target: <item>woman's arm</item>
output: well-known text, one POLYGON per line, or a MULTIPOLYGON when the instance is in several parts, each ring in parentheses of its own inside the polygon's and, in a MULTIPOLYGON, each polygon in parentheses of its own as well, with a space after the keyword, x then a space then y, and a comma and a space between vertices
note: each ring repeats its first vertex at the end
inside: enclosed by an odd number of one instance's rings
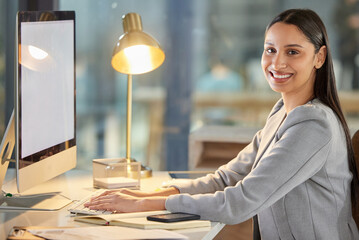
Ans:
POLYGON ((261 139, 261 131, 258 131, 253 138, 251 142, 243 149, 239 152, 237 156, 226 164, 222 166, 212 174, 207 175, 193 180, 174 182, 173 186, 178 189, 180 193, 196 194, 213 193, 217 191, 223 191, 226 187, 235 185, 239 181, 246 177, 251 170, 256 156, 261 139))
MULTIPOLYGON (((217 191, 223 191, 227 187, 231 186, 235 186, 238 182, 244 179, 250 172, 257 155, 259 146, 262 140, 262 129, 255 134, 255 135, 250 143, 242 150, 238 154, 235 158, 230 161, 225 165, 221 166, 214 174, 208 174, 207 176, 190 181, 186 181, 172 184, 179 190, 180 193, 197 194, 215 193, 217 191)), ((280 99, 275 105, 268 116, 267 121, 281 110, 284 102, 280 99)))
POLYGON ((246 220, 270 206, 294 188, 308 179, 321 169, 325 162, 331 147, 331 129, 328 124, 328 120, 324 111, 318 111, 313 108, 309 108, 305 107, 294 110, 287 117, 286 121, 279 130, 276 137, 276 141, 261 158, 258 164, 244 179, 240 181, 234 186, 227 187, 222 191, 218 191, 213 194, 198 194, 194 195, 184 194, 169 196, 166 202, 166 209, 173 212, 185 211, 199 215, 204 219, 223 222, 227 224, 234 224, 246 220))

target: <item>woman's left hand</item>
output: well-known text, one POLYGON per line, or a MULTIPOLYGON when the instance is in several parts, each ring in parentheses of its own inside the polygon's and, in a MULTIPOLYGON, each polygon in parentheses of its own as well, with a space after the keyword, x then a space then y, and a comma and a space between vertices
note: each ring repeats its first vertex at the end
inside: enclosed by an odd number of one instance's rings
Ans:
POLYGON ((112 212, 136 212, 156 210, 165 210, 165 205, 166 197, 153 197, 141 198, 132 196, 116 191, 106 192, 106 195, 101 195, 95 198, 90 200, 90 202, 85 204, 85 206, 91 209, 111 211, 112 212))

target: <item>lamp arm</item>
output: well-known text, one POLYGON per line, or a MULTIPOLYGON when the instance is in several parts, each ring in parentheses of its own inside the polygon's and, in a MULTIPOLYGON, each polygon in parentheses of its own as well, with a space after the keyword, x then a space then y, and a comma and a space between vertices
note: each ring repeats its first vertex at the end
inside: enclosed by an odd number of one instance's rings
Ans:
POLYGON ((132 75, 130 74, 128 74, 127 87, 127 119, 126 126, 127 124, 126 139, 126 159, 129 161, 131 161, 131 131, 132 113, 132 75))

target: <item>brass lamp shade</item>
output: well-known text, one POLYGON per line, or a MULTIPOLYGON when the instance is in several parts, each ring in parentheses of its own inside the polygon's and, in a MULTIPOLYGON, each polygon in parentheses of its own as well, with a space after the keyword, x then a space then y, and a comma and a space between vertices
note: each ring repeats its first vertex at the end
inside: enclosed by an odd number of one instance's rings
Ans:
POLYGON ((135 13, 128 13, 123 18, 123 22, 124 34, 119 39, 114 49, 111 62, 113 68, 119 72, 126 74, 141 74, 149 72, 155 69, 161 65, 165 58, 165 54, 156 40, 152 37, 142 31, 142 25, 140 16, 135 13))

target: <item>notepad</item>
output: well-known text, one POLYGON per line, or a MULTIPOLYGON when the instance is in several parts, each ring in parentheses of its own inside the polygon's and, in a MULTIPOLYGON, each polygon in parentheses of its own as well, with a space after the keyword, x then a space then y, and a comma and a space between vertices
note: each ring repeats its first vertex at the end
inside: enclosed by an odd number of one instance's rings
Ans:
POLYGON ((171 230, 191 228, 204 227, 210 227, 211 225, 210 221, 204 220, 194 220, 178 222, 171 223, 167 223, 150 221, 145 218, 150 215, 169 213, 168 211, 150 211, 148 212, 131 213, 115 214, 107 215, 85 216, 79 216, 74 218, 75 221, 78 221, 88 223, 103 225, 120 226, 137 228, 142 229, 160 229, 171 230))

